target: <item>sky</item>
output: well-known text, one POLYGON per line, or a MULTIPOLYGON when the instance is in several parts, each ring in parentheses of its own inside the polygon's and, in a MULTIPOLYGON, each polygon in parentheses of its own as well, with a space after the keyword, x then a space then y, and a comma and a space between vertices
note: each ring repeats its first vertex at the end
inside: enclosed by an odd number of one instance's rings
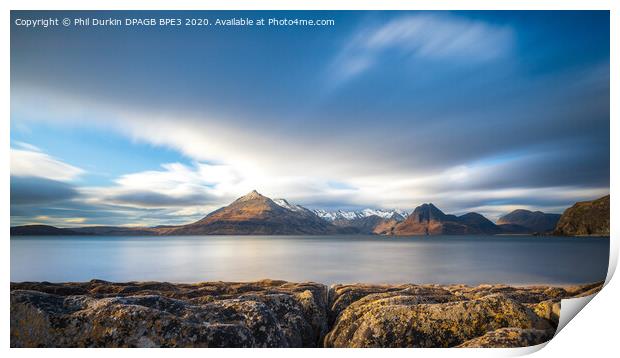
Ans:
POLYGON ((354 210, 368 207, 407 210, 430 201, 447 213, 479 212, 493 220, 517 208, 559 213, 577 201, 594 199, 609 193, 610 158, 609 65, 609 13, 605 11, 472 11, 441 12, 409 11, 114 12, 11 12, 11 225, 40 223, 64 227, 95 225, 153 225, 189 223, 255 189, 268 197, 285 199, 309 208, 354 210), (227 18, 231 17, 333 19, 335 26, 295 27, 68 27, 28 28, 17 26, 15 20, 48 17, 110 18, 227 18))

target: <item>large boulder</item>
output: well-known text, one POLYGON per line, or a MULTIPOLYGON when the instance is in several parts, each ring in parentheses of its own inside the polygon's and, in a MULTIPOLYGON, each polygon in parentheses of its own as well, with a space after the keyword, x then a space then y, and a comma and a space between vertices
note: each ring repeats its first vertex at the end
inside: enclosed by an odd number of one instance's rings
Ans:
POLYGON ((11 347, 317 347, 327 330, 326 287, 315 283, 292 284, 280 281, 265 281, 243 284, 206 283, 193 285, 174 285, 163 283, 112 284, 99 282, 80 285, 66 284, 73 289, 63 291, 53 284, 33 284, 14 285, 11 294, 11 347), (80 287, 88 292, 75 295, 76 287, 80 287), (36 287, 40 290, 26 289, 36 287))
POLYGON ((552 337, 558 324, 560 299, 594 293, 602 288, 602 282, 587 285, 560 287, 539 286, 515 287, 504 285, 485 285, 473 286, 461 285, 367 285, 363 284, 335 285, 331 287, 329 298, 331 331, 325 337, 324 346, 329 347, 454 347, 496 331, 495 335, 487 336, 481 341, 470 342, 466 346, 471 346, 496 343, 498 347, 509 346, 515 347, 538 344, 552 337))
POLYGON ((331 331, 325 338, 325 345, 329 347, 453 347, 467 340, 484 335, 488 331, 506 327, 529 328, 552 331, 552 325, 538 316, 529 308, 501 295, 492 295, 473 300, 443 303, 421 303, 418 297, 402 295, 387 297, 383 293, 354 303, 341 313, 331 331))

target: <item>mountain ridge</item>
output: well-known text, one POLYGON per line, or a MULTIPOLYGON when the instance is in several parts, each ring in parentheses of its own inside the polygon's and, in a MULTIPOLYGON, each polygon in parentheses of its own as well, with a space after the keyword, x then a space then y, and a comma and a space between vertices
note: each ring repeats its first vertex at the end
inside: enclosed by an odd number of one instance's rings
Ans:
POLYGON ((358 211, 337 210, 329 211, 331 210, 317 209, 312 210, 315 214, 324 219, 332 222, 341 219, 349 220, 358 219, 375 215, 385 219, 394 218, 402 218, 403 220, 408 216, 407 212, 395 209, 378 209, 366 208, 358 211))
MULTIPOLYGON (((522 234, 545 233, 550 231, 538 231, 523 225, 523 221, 515 220, 514 216, 552 217, 558 214, 548 214, 520 209, 505 215, 496 224, 479 213, 472 212, 459 216, 445 213, 432 203, 425 203, 419 206, 410 214, 402 214, 396 210, 374 209, 365 209, 358 212, 338 211, 347 215, 339 216, 320 215, 316 212, 329 213, 328 211, 313 210, 290 202, 285 199, 271 199, 254 190, 238 198, 228 205, 211 212, 201 219, 189 224, 172 226, 162 225, 151 227, 94 226, 71 228, 59 228, 47 225, 27 225, 11 227, 11 236, 28 235, 115 235, 119 236, 140 235, 322 235, 345 234, 369 234, 395 236, 441 235, 473 235, 522 234)), ((587 220, 596 221, 595 226, 600 227, 605 223, 605 209, 607 213, 606 230, 584 228, 585 235, 595 235, 609 231, 609 196, 597 200, 603 200, 602 204, 596 206, 595 213, 581 219, 580 225, 587 225, 587 220), (601 220, 593 220, 593 216, 602 216, 601 220)), ((579 202, 566 211, 565 215, 574 207, 593 206, 592 202, 579 202)), ((559 231, 556 226, 554 233, 558 235, 571 235, 564 231, 559 231)), ((563 221, 564 227, 569 227, 567 219, 563 221)), ((581 229, 577 229, 577 235, 581 235, 581 229)))

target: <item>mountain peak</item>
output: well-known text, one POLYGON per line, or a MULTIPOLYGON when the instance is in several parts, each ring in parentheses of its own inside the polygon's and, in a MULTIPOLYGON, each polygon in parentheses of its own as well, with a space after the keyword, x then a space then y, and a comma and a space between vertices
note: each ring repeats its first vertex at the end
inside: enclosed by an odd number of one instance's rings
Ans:
POLYGON ((267 198, 255 190, 252 190, 251 192, 241 197, 236 200, 238 202, 254 200, 258 199, 262 199, 267 198))
POLYGON ((308 210, 300 206, 291 204, 284 200, 276 199, 277 202, 253 190, 249 193, 239 198, 230 204, 210 213, 199 221, 170 230, 166 233, 177 235, 203 235, 208 234, 229 235, 273 235, 326 234, 338 232, 338 228, 326 222, 308 210))
POLYGON ((441 221, 446 215, 439 209, 431 203, 424 203, 416 208, 412 214, 412 219, 414 218, 419 222, 436 220, 441 221))
POLYGON ((448 235, 457 234, 461 235, 470 234, 496 234, 502 231, 492 222, 479 213, 471 212, 461 216, 446 214, 431 203, 426 203, 419 206, 403 221, 395 226, 392 232, 396 235, 438 235, 436 234, 448 235))

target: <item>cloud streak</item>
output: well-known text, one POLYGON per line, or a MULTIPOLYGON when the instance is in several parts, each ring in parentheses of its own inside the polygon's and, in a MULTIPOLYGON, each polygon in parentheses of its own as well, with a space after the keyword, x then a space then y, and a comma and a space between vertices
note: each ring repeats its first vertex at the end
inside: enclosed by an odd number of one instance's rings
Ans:
POLYGON ((75 179, 84 173, 82 169, 63 162, 47 154, 37 151, 11 148, 10 152, 11 168, 11 175, 18 177, 37 177, 60 181, 70 181, 75 179))
POLYGON ((415 58, 432 61, 446 61, 450 63, 471 64, 481 64, 501 58, 509 54, 513 46, 513 31, 509 28, 447 14, 419 14, 399 17, 369 29, 365 29, 352 36, 348 43, 333 61, 329 76, 331 80, 341 84, 361 74, 375 66, 380 66, 381 56, 388 52, 396 52, 400 57, 415 58))
POLYGON ((34 204, 45 205, 72 199, 80 195, 73 185, 64 182, 38 177, 19 177, 11 176, 10 190, 11 198, 11 206, 15 205, 34 204))
POLYGON ((117 178, 112 186, 98 187, 85 187, 81 189, 82 194, 86 197, 88 202, 95 204, 110 204, 134 207, 160 208, 191 207, 212 208, 225 200, 232 198, 229 192, 230 188, 238 183, 238 175, 229 167, 221 165, 213 165, 197 163, 192 167, 179 163, 163 164, 161 169, 127 174, 117 178))

